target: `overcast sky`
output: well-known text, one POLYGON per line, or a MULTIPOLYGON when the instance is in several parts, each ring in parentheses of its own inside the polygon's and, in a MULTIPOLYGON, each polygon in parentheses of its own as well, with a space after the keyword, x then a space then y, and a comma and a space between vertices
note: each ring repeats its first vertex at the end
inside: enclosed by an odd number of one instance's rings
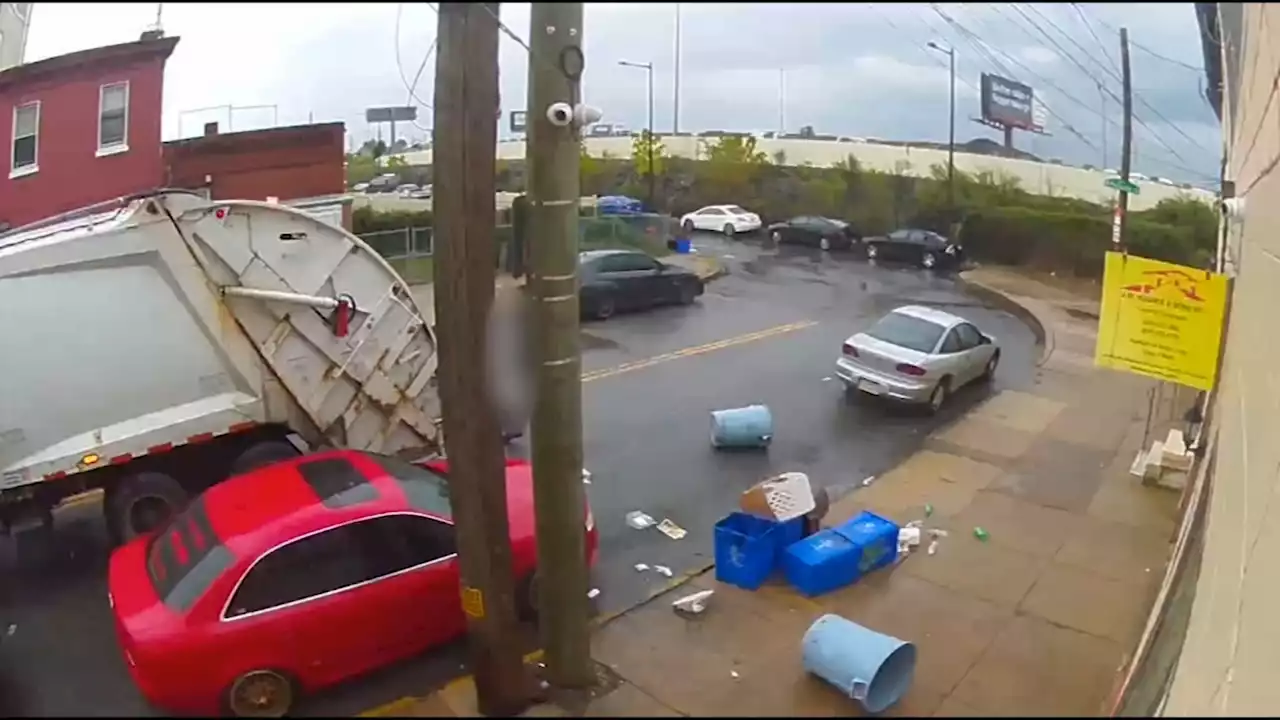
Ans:
MULTIPOLYGON (((978 113, 977 88, 982 71, 1008 76, 1032 86, 1047 110, 1046 137, 1015 133, 1017 147, 1082 165, 1117 167, 1120 139, 1119 26, 1130 28, 1135 99, 1135 169, 1152 175, 1192 181, 1216 178, 1220 144, 1218 123, 1204 98, 1199 33, 1192 4, 900 4, 682 3, 680 130, 775 130, 783 114, 788 132, 810 124, 817 132, 873 138, 946 141, 948 112, 946 55, 926 48, 928 41, 955 48, 957 60, 957 140, 1000 135, 971 121, 978 113)), ((362 115, 368 106, 414 104, 406 89, 435 38, 437 18, 428 4, 179 4, 163 6, 165 33, 182 37, 165 74, 164 131, 166 139, 197 134, 205 121, 229 122, 227 109, 190 112, 216 106, 273 106, 277 108, 235 110, 229 124, 236 130, 342 119, 354 143, 372 135, 362 115)), ((645 72, 617 65, 619 60, 654 63, 656 131, 670 130, 672 122, 676 4, 620 3, 586 5, 584 97, 605 111, 605 119, 641 129, 646 123, 645 72)), ((133 39, 156 18, 156 4, 35 4, 27 61, 133 39)), ((524 109, 527 51, 505 35, 501 41, 502 102, 505 109, 524 109)), ((519 38, 529 37, 529 4, 503 4, 502 20, 519 38)), ((431 103, 435 56, 431 56, 414 94, 431 103)), ((417 128, 405 126, 401 132, 422 137, 432 114, 423 106, 417 128)))

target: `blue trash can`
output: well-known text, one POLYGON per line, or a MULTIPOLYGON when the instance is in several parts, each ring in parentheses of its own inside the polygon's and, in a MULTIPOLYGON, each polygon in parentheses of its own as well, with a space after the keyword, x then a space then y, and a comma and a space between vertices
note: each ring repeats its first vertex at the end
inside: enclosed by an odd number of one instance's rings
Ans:
POLYGON ((861 703, 868 713, 877 714, 889 708, 904 696, 912 683, 918 652, 913 644, 871 630, 839 616, 828 614, 818 618, 805 634, 802 641, 802 662, 805 669, 833 685, 845 695, 861 703))
POLYGON ((804 535, 803 517, 780 523, 743 512, 734 512, 717 522, 714 529, 714 547, 716 579, 749 590, 758 589, 778 567, 782 551, 804 535))
POLYGON ((676 237, 674 246, 676 254, 687 254, 691 252, 692 246, 691 240, 687 238, 676 237))
POLYGON ((764 405, 752 405, 747 407, 712 411, 712 420, 711 443, 714 448, 767 448, 773 438, 773 420, 769 408, 764 405))
POLYGON ((898 526, 892 522, 869 512, 864 512, 852 520, 836 528, 824 529, 787 547, 780 562, 790 584, 806 596, 813 597, 852 584, 868 573, 892 563, 896 557, 898 526))

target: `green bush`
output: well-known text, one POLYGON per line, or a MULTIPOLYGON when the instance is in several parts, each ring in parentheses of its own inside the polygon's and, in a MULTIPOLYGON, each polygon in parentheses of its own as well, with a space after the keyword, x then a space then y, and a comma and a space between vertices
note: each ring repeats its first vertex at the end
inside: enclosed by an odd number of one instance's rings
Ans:
MULTIPOLYGON (((1046 270, 1070 272, 1080 277, 1099 277, 1102 271, 1104 253, 1112 249, 1110 216, 1041 211, 1035 209, 1006 207, 973 212, 966 217, 962 225, 961 240, 969 257, 980 261, 1010 265, 1028 266, 1046 270)), ((1197 260, 1195 244, 1191 229, 1132 217, 1128 224, 1128 247, 1134 254, 1182 264, 1194 264, 1197 260)))
POLYGON ((360 235, 376 232, 394 230, 399 230, 410 227, 429 227, 433 225, 433 217, 431 211, 427 210, 419 211, 379 211, 369 206, 364 206, 355 209, 352 214, 353 234, 360 235))

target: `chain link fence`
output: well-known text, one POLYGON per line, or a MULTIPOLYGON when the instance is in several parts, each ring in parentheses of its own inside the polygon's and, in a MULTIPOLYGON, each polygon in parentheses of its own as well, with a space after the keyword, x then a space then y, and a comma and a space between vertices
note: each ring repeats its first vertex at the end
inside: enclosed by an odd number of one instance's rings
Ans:
MULTIPOLYGON (((678 227, 676 218, 654 214, 639 214, 623 216, 584 216, 579 219, 579 245, 582 250, 613 248, 634 248, 659 256, 666 253, 678 227)), ((430 282, 432 278, 432 260, 434 248, 433 227, 411 227, 366 233, 359 236, 393 266, 411 284, 430 282)), ((504 257, 511 244, 512 230, 508 212, 499 212, 500 224, 495 227, 495 240, 498 246, 499 267, 505 266, 504 257)))

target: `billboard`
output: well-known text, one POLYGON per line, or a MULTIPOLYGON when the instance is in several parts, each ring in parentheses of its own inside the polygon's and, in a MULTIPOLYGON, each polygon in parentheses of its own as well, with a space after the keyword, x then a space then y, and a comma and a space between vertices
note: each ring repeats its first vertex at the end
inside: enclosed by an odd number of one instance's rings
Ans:
POLYGON ((1032 88, 1024 83, 983 72, 981 76, 981 114, 983 120, 991 123, 1029 130, 1038 129, 1034 116, 1035 99, 1032 88))
POLYGON ((527 122, 527 111, 512 110, 509 114, 510 131, 514 133, 522 133, 526 132, 527 122))
POLYGON ((409 122, 417 120, 417 108, 413 106, 399 106, 395 107, 378 107, 366 109, 366 121, 370 123, 393 122, 409 122))

